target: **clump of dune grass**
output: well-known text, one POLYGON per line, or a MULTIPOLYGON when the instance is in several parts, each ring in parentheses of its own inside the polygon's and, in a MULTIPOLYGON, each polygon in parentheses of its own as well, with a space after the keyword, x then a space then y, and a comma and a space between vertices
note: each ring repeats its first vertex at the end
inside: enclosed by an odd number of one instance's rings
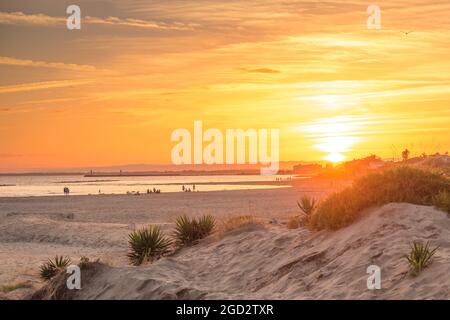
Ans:
POLYGON ((216 239, 220 239, 229 233, 236 230, 240 230, 244 229, 248 227, 255 227, 253 226, 261 227, 265 225, 262 220, 258 219, 254 216, 250 215, 240 215, 238 216, 232 216, 225 218, 218 223, 217 229, 215 233, 216 239))
POLYGON ((216 222, 214 217, 210 215, 205 215, 201 217, 200 217, 198 221, 199 228, 200 230, 200 234, 202 238, 207 236, 211 234, 215 227, 216 222))
POLYGON ((287 228, 290 229, 297 229, 301 227, 303 225, 302 218, 301 216, 294 216, 290 218, 287 223, 287 228))
POLYGON ((315 209, 317 203, 315 199, 311 197, 305 195, 298 201, 297 202, 298 207, 300 208, 305 215, 310 216, 311 216, 315 209))
POLYGON ((348 225, 354 221, 364 209, 374 206, 378 206, 392 202, 404 202, 423 205, 431 205, 433 202, 433 197, 450 188, 450 180, 442 174, 437 172, 404 166, 384 170, 362 177, 353 183, 351 187, 331 195, 320 203, 311 218, 311 226, 317 229, 337 229, 348 225))
POLYGON ((8 293, 14 291, 18 289, 25 288, 30 288, 30 284, 22 282, 18 283, 12 284, 7 285, 4 285, 0 287, 0 291, 1 291, 4 293, 8 293))
POLYGON ((54 260, 48 259, 48 261, 47 261, 41 265, 40 270, 40 276, 43 280, 48 281, 51 279, 66 268, 66 267, 70 265, 71 261, 68 257, 59 256, 55 256, 54 260))
POLYGON ((79 261, 78 266, 82 269, 89 264, 90 260, 88 257, 84 256, 82 256, 79 261))
POLYGON ((292 227, 296 226, 296 228, 304 226, 309 224, 311 220, 312 216, 315 211, 317 207, 317 203, 316 199, 313 198, 305 195, 298 201, 297 202, 298 207, 301 209, 303 215, 294 217, 288 222, 288 228, 290 224, 291 228, 292 227))
POLYGON ((410 244, 411 249, 410 253, 406 257, 408 261, 410 269, 410 273, 414 276, 416 276, 425 268, 432 262, 432 259, 438 248, 430 249, 429 241, 425 244, 417 241, 410 244))
POLYGON ((437 194, 433 196, 433 201, 432 199, 433 205, 434 205, 438 208, 450 213, 450 191, 446 190, 442 190, 444 191, 441 191, 437 194))
POLYGON ((152 261, 159 258, 169 252, 172 241, 164 236, 159 226, 154 226, 152 225, 147 228, 141 229, 133 232, 128 236, 128 240, 130 251, 127 256, 132 264, 137 266, 146 261, 152 261))
POLYGON ((200 240, 211 234, 215 226, 215 220, 213 216, 209 215, 205 215, 201 217, 197 220, 196 218, 190 218, 184 215, 177 218, 175 227, 174 236, 176 243, 179 247, 184 246, 189 246, 195 244, 200 240))
POLYGON ((220 226, 219 228, 219 232, 223 234, 249 225, 253 225, 258 224, 254 216, 248 215, 239 215, 241 216, 236 216, 230 217, 222 221, 220 226))

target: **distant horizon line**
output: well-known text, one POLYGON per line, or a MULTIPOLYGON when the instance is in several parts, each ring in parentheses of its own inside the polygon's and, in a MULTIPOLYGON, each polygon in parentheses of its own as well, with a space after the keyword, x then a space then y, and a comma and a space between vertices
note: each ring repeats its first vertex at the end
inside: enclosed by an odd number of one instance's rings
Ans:
MULTIPOLYGON (((91 172, 119 172, 121 171, 134 173, 135 172, 171 172, 194 171, 223 171, 246 170, 258 170, 261 164, 216 164, 209 165, 205 164, 196 165, 192 164, 176 165, 170 163, 164 164, 160 163, 154 164, 137 163, 137 164, 106 165, 96 166, 59 167, 22 168, 12 169, 0 169, 0 175, 15 174, 24 174, 28 173, 33 174, 53 174, 57 173, 66 174, 82 173, 85 174, 91 172)), ((311 161, 290 160, 286 161, 280 161, 279 163, 284 165, 321 163, 325 163, 327 161, 311 161)))
MULTIPOLYGON (((207 172, 212 171, 225 171, 248 170, 257 170, 263 165, 259 164, 210 164, 212 165, 202 164, 198 165, 192 164, 175 165, 170 163, 166 164, 152 164, 139 163, 135 164, 108 165, 96 166, 63 167, 33 168, 0 169, 0 175, 29 174, 87 174, 91 172, 104 173, 114 173, 118 172, 135 173, 144 172, 149 173, 158 172, 162 173, 166 172, 201 171, 207 172)), ((308 161, 300 160, 285 160, 278 162, 284 166, 280 166, 280 171, 292 170, 292 168, 286 168, 287 165, 306 164, 319 164, 323 165, 331 162, 330 161, 324 160, 312 160, 308 161)), ((392 158, 379 158, 384 161, 392 161, 392 158)), ((346 161, 341 161, 344 162, 355 160, 354 159, 349 159, 346 161)), ((356 158, 355 159, 361 159, 366 157, 356 158)))

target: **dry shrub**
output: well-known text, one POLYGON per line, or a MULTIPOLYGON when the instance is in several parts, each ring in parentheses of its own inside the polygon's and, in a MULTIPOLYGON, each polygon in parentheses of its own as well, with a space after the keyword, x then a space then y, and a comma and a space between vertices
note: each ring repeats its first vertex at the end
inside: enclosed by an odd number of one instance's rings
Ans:
POLYGON ((433 204, 440 209, 441 209, 447 212, 448 213, 450 213, 450 190, 444 190, 440 192, 433 197, 433 204))
MULTIPOLYGON (((450 180, 443 175, 433 171, 414 168, 405 166, 402 166, 370 174, 359 179, 349 188, 337 193, 331 195, 320 203, 316 211, 312 216, 311 221, 311 227, 318 229, 337 229, 347 226, 357 219, 362 211, 367 208, 381 205, 393 202, 404 202, 422 205, 430 205, 436 201, 436 195, 441 194, 446 190, 450 190, 450 180)), ((445 199, 445 195, 439 197, 445 199)))
POLYGON ((250 215, 244 215, 240 216, 234 216, 223 220, 219 225, 217 232, 220 238, 221 237, 226 234, 232 231, 240 229, 251 226, 261 226, 263 225, 262 221, 261 221, 250 215))
POLYGON ((14 291, 18 289, 26 288, 30 288, 31 286, 31 284, 26 282, 18 282, 20 283, 16 283, 7 285, 0 286, 0 291, 4 293, 8 293, 14 291))
MULTIPOLYGON (((61 272, 52 278, 41 288, 35 292, 25 297, 25 300, 69 300, 76 299, 79 290, 69 290, 67 287, 67 280, 70 275, 64 272, 61 272)), ((93 279, 107 268, 107 266, 97 260, 92 262, 81 261, 79 266, 81 270, 82 288, 87 287, 93 279)))
POLYGON ((303 226, 304 224, 304 220, 302 216, 294 216, 290 218, 287 224, 287 228, 290 229, 297 229, 303 226))

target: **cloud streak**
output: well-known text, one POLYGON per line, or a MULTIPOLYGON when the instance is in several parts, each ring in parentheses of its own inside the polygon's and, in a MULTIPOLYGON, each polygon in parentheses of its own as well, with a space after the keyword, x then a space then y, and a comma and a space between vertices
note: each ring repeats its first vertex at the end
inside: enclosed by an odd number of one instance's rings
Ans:
POLYGON ((40 67, 58 69, 76 71, 87 71, 92 72, 97 70, 96 67, 88 65, 70 64, 63 63, 59 62, 52 62, 36 61, 25 59, 20 59, 8 57, 0 57, 0 65, 24 66, 25 67, 40 67))
POLYGON ((19 92, 32 91, 50 89, 67 87, 74 86, 84 85, 93 82, 93 80, 87 79, 80 80, 68 80, 54 81, 38 82, 15 85, 0 86, 0 94, 9 93, 15 93, 19 92))
MULTIPOLYGON (((144 29, 167 30, 192 30, 195 26, 176 22, 171 24, 130 18, 109 17, 105 18, 98 17, 86 16, 82 18, 82 24, 100 25, 104 25, 124 27, 144 29)), ((26 14, 22 12, 0 12, 0 24, 16 26, 31 26, 54 27, 58 27, 65 26, 67 17, 62 17, 50 16, 42 14, 26 14)))

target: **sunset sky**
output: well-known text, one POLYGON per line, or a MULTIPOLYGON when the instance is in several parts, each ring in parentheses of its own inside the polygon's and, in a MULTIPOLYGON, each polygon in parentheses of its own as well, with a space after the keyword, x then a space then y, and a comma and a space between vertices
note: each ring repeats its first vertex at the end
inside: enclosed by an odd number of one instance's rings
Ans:
POLYGON ((413 154, 450 151, 450 4, 449 0, 425 1, 408 0, 374 1, 382 9, 382 30, 367 30, 367 1, 227 0, 180 1, 176 0, 71 0, 0 1, 0 172, 34 168, 62 168, 142 163, 169 163, 173 144, 170 140, 171 132, 179 127, 192 130, 194 120, 202 120, 205 128, 280 128, 280 160, 323 160, 332 155, 350 159, 374 153, 384 158, 399 157, 402 149, 409 148, 413 154), (82 30, 66 29, 66 7, 71 4, 80 5, 82 14, 82 30))

